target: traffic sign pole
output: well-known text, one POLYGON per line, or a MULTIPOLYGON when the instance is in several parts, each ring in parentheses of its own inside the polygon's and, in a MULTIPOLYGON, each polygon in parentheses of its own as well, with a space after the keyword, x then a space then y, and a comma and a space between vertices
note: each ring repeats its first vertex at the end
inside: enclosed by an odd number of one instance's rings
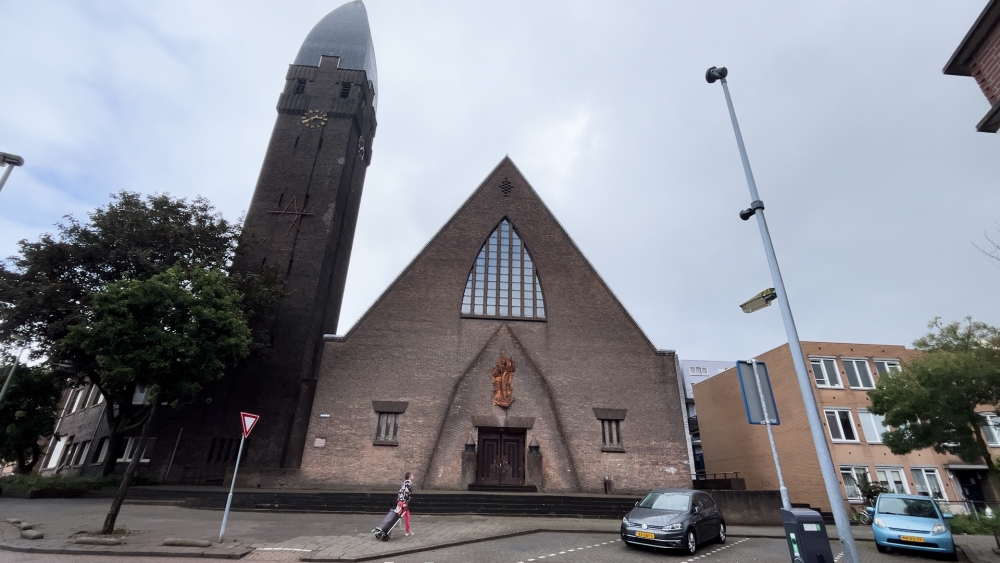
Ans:
POLYGON ((228 496, 218 542, 222 543, 233 496, 233 491, 235 484, 245 438, 245 435, 241 440, 236 463, 234 470, 231 486, 228 496))
POLYGON ((242 412, 240 414, 240 420, 242 428, 242 434, 236 462, 222 522, 220 531, 219 542, 223 542, 224 535, 233 496, 234 489, 242 453, 245 441, 259 419, 258 415, 242 412))
POLYGON ((763 413, 764 423, 766 427, 779 483, 779 489, 784 509, 791 510, 790 498, 787 489, 785 485, 773 434, 771 414, 768 411, 759 372, 758 372, 756 359, 751 359, 751 363, 755 378, 760 402, 763 413))

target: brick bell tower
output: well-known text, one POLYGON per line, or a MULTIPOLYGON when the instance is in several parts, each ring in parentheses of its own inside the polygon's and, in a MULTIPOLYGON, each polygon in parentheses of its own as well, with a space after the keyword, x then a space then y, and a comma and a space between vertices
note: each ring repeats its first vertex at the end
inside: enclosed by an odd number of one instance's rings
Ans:
POLYGON ((270 265, 283 275, 285 296, 269 326, 274 354, 269 359, 249 362, 229 382, 222 421, 236 421, 240 409, 262 415, 244 459, 258 468, 297 468, 300 463, 316 382, 315 372, 325 333, 336 333, 367 166, 370 162, 376 126, 377 78, 375 58, 366 9, 361 0, 356 0, 339 7, 320 20, 306 38, 285 77, 285 85, 277 104, 277 118, 245 221, 243 237, 233 269, 248 273, 270 265))

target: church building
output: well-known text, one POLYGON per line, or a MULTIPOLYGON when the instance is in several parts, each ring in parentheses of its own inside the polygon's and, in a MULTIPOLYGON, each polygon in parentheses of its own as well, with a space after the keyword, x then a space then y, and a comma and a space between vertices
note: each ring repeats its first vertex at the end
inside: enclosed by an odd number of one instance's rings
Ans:
POLYGON ((676 356, 673 351, 657 350, 607 286, 509 158, 504 158, 423 250, 344 336, 326 335, 300 473, 301 482, 312 485, 374 487, 391 487, 409 470, 422 488, 456 490, 505 488, 568 492, 613 490, 640 492, 656 487, 690 487, 691 474, 676 356))

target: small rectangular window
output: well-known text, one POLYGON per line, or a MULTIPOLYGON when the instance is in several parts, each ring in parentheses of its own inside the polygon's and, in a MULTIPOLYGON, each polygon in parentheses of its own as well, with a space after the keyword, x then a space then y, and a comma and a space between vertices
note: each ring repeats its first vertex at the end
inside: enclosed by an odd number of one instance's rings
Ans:
POLYGON ((825 409, 824 411, 828 426, 831 439, 835 442, 855 442, 859 441, 856 434, 852 415, 850 409, 825 409))
POLYGON ((879 483, 887 489, 889 493, 904 494, 909 494, 909 492, 905 478, 903 476, 903 470, 899 467, 883 467, 881 468, 876 468, 876 474, 879 483))
POLYGON ((874 361, 877 373, 881 376, 891 371, 901 371, 900 362, 897 360, 876 360, 874 361))
POLYGON ((86 458, 90 447, 91 441, 86 441, 81 443, 79 449, 78 447, 74 457, 71 465, 77 466, 82 464, 86 462, 86 458))
POLYGON ((623 451, 621 432, 621 426, 622 420, 618 419, 600 419, 601 427, 602 451, 623 451))
POLYGON ((380 412, 379 411, 374 445, 397 445, 398 423, 399 413, 393 413, 380 412))
POLYGON ((915 486, 917 490, 917 494, 934 498, 934 499, 947 500, 944 494, 939 475, 936 468, 911 468, 911 473, 913 477, 915 486))
POLYGON ((983 423, 981 426, 986 441, 989 446, 1000 446, 1000 417, 993 413, 978 413, 984 418, 983 423))
POLYGON ((137 405, 148 404, 148 390, 147 386, 141 385, 136 385, 136 386, 132 400, 132 405, 137 405))
POLYGON ((86 396, 87 389, 84 387, 75 390, 75 394, 73 400, 73 405, 69 413, 74 413, 78 411, 83 403, 86 396))
POLYGON ((348 98, 351 90, 351 83, 345 81, 342 85, 340 93, 340 98, 348 98))
POLYGON ((296 95, 300 95, 305 93, 306 79, 298 79, 295 84, 293 92, 296 95))
POLYGON ((858 412, 860 421, 867 443, 882 443, 882 435, 888 431, 884 423, 884 416, 871 413, 866 409, 859 409, 858 412))
POLYGON ((874 382, 866 359, 841 359, 851 388, 858 389, 870 389, 874 388, 874 382))
POLYGON ((841 466, 840 470, 848 500, 859 501, 863 499, 859 485, 864 482, 870 482, 870 474, 867 466, 841 466))
POLYGON ((91 463, 94 464, 103 463, 106 458, 107 454, 108 446, 108 437, 102 437, 98 442, 96 449, 95 449, 93 458, 91 459, 91 463))
POLYGON ((834 387, 838 388, 842 387, 834 358, 810 358, 811 365, 813 372, 814 378, 818 387, 834 387))

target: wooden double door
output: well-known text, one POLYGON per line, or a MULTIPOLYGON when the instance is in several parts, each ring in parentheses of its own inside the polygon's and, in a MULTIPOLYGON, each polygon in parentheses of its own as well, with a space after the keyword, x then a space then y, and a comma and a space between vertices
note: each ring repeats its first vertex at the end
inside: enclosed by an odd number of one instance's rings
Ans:
POLYGON ((525 482, 525 441, 526 431, 522 429, 478 428, 477 471, 477 484, 483 485, 506 486, 523 486, 525 482))

